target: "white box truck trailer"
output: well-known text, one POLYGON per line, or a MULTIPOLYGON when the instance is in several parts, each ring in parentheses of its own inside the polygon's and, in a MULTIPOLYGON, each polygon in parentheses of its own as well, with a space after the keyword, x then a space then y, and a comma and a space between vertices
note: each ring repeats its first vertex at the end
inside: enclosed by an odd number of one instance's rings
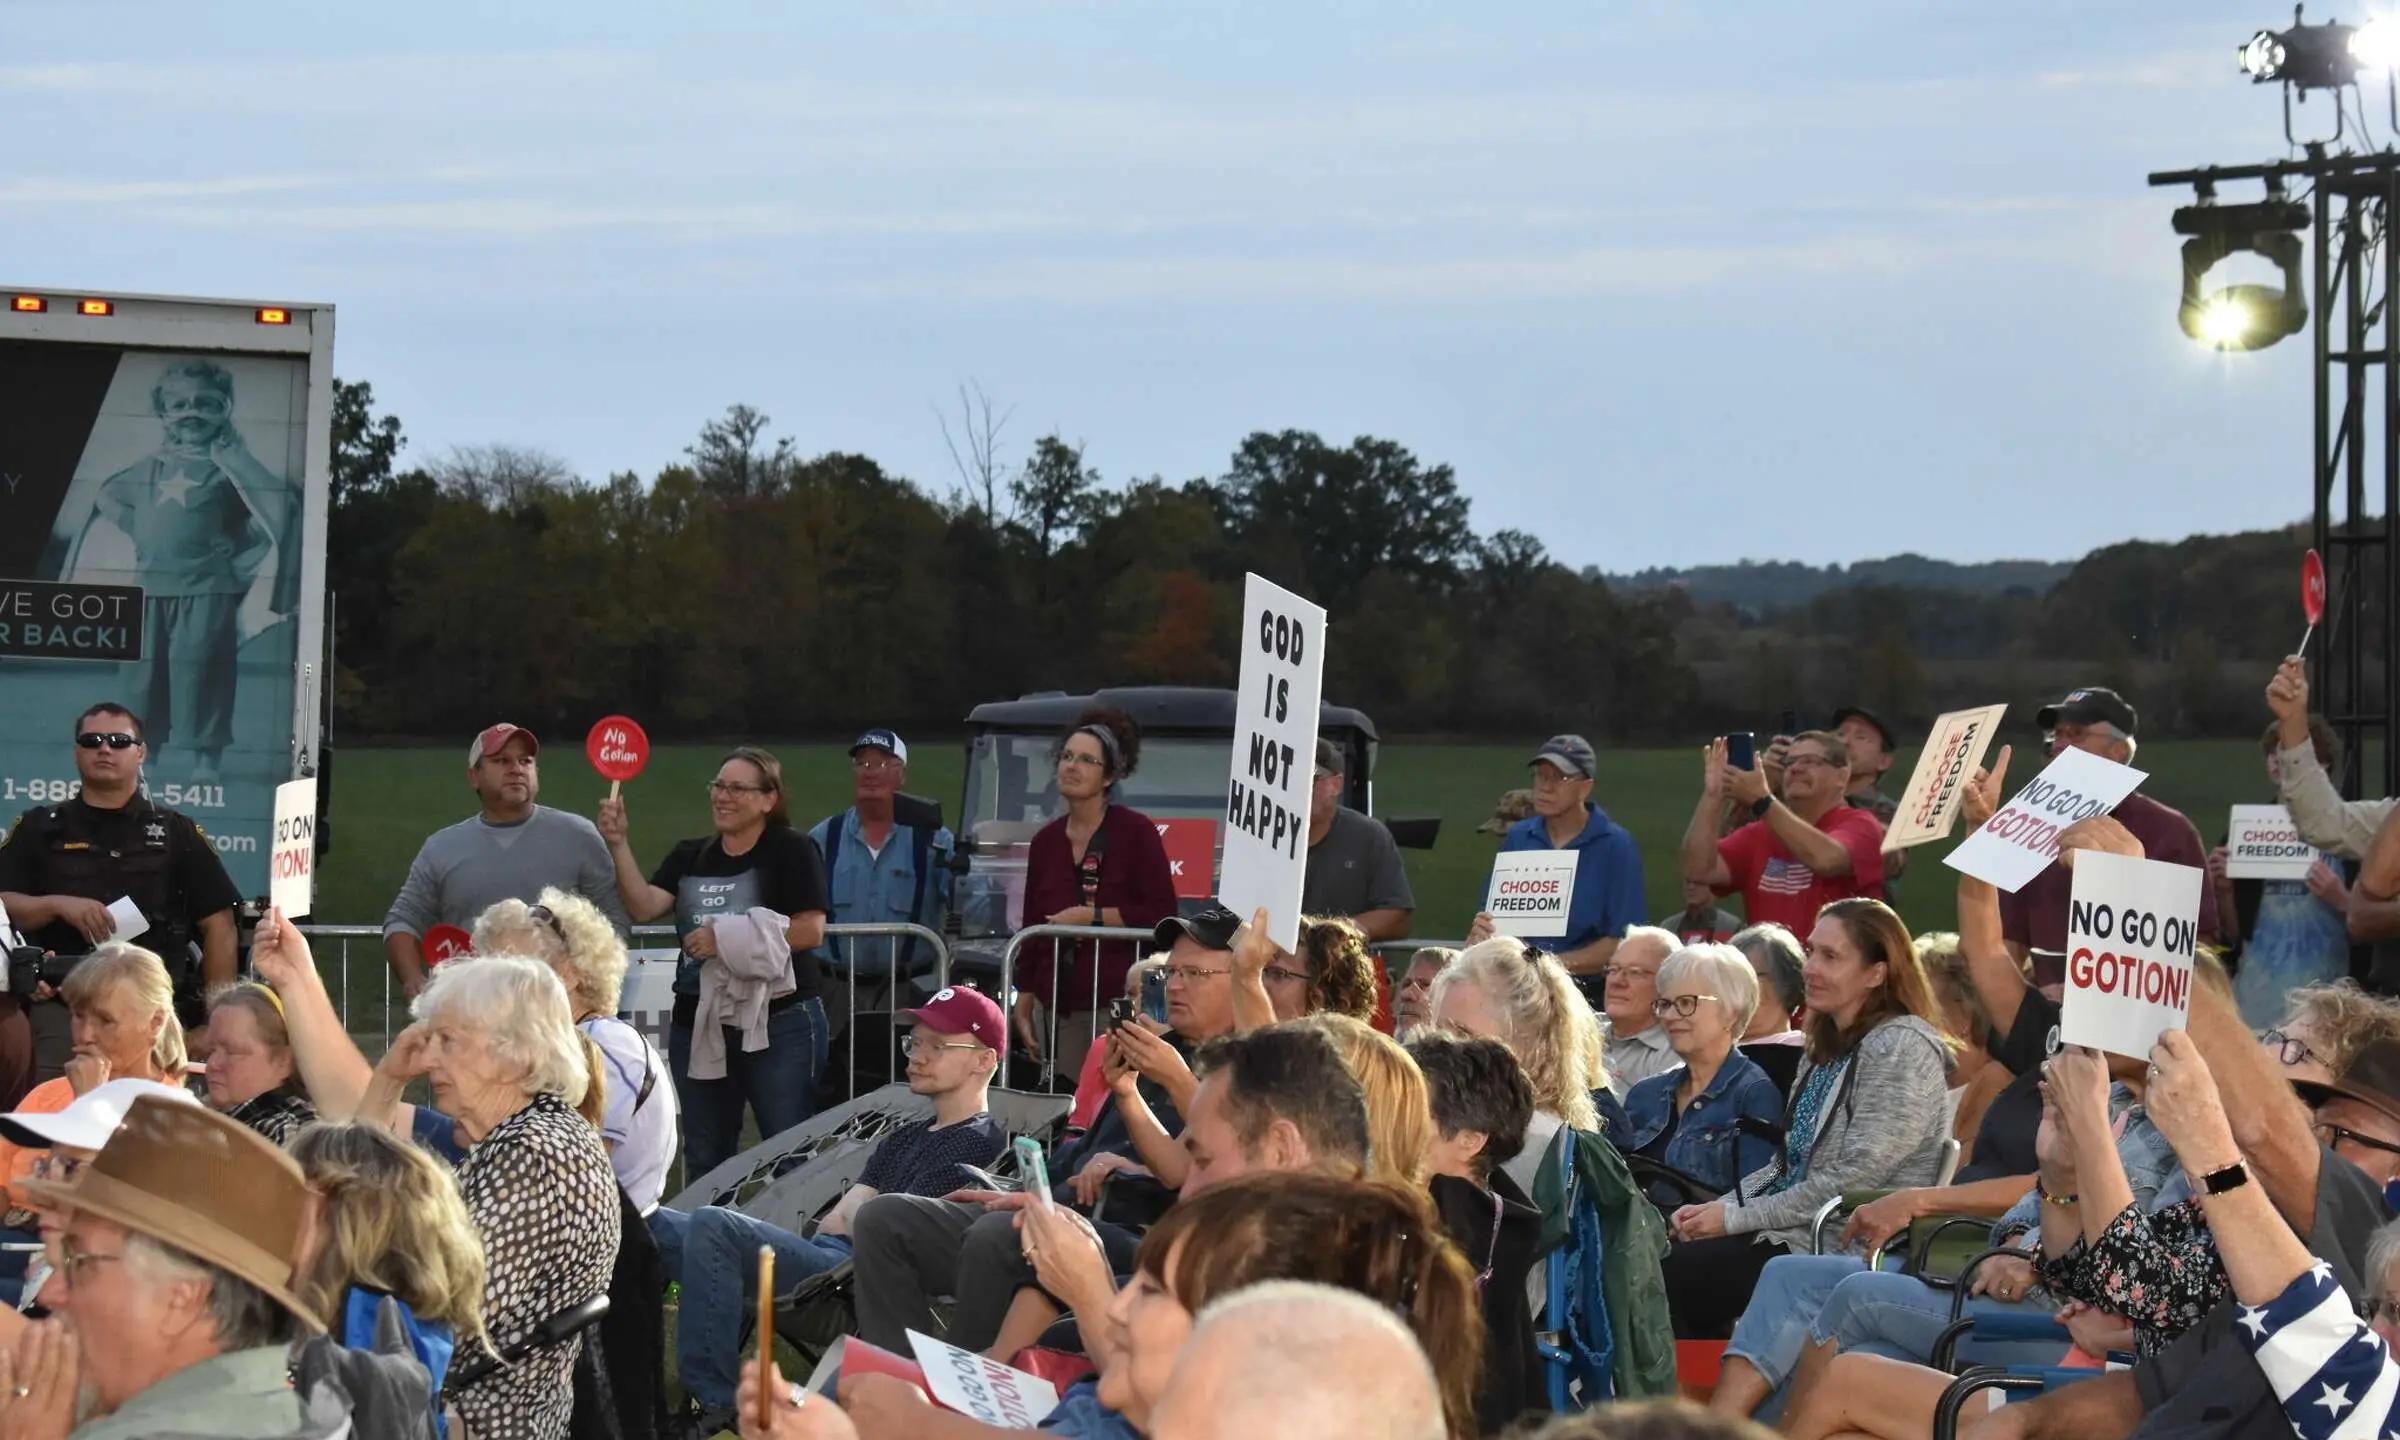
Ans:
POLYGON ((333 399, 333 307, 0 285, 0 825, 33 806, 67 800, 77 788, 71 747, 76 714, 99 700, 124 704, 144 721, 149 748, 144 780, 149 797, 197 820, 245 896, 265 896, 275 785, 318 772, 326 675, 326 536, 333 399))

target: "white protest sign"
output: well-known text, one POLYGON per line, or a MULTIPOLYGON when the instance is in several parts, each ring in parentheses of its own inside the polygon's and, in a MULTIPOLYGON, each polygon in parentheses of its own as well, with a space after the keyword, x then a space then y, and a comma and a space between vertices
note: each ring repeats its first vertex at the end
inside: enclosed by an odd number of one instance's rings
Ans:
POLYGON ((1569 850, 1503 852, 1495 856, 1489 892, 1484 906, 1497 933, 1524 938, 1563 937, 1568 933, 1568 912, 1580 852, 1569 850))
POLYGON ((2001 807, 1991 820, 1946 857, 1945 864, 2013 893, 2040 874, 2056 858, 2058 836, 2074 822, 2109 812, 2148 778, 2148 774, 2072 747, 2059 754, 2038 776, 2001 807))
POLYGON ((1982 763, 2007 708, 2004 704, 1946 713, 1935 719, 1883 840, 1885 854, 1949 836, 1953 828, 1964 789, 1982 763))
POLYGON ((2061 1038, 2064 1043, 2088 1046, 2136 1059, 2146 1059, 2162 1030, 2186 1026, 2203 871, 2195 867, 2086 850, 2075 858, 2067 936, 2066 986, 2062 999, 2061 1038))
POLYGON ((1239 631, 1241 660, 1218 896, 1245 921, 1261 906, 1269 912, 1271 938, 1286 951, 1297 949, 1322 678, 1326 612, 1255 574, 1246 575, 1239 631))
POLYGON ((2319 852, 2302 838, 2284 805, 2233 805, 2231 809, 2228 833, 2226 874, 2231 879, 2304 880, 2319 852))
POLYGON ((317 783, 313 777, 279 783, 274 796, 272 843, 269 857, 270 903, 290 919, 312 914, 314 865, 316 857, 317 783))
POLYGON ((909 1329, 907 1337, 934 1401, 948 1409, 996 1427, 1031 1430, 1057 1405, 1057 1389, 1039 1377, 909 1329))
POLYGON ((682 952, 677 948, 646 948, 629 951, 629 964, 620 992, 618 1017, 643 1034, 663 1054, 667 1051, 674 999, 672 985, 682 952))

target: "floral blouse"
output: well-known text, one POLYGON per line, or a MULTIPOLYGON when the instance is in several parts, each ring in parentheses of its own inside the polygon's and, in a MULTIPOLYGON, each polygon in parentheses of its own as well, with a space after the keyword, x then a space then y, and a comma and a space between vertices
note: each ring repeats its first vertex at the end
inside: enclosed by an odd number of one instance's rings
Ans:
POLYGON ((2145 1215, 2138 1204, 2129 1205, 2111 1220, 2095 1246, 2080 1238, 2064 1256, 2039 1260, 2041 1282, 2056 1298, 2080 1300, 2123 1317, 2135 1325, 2137 1350, 2144 1359, 2156 1355, 2233 1292, 2197 1200, 2186 1200, 2145 1215))

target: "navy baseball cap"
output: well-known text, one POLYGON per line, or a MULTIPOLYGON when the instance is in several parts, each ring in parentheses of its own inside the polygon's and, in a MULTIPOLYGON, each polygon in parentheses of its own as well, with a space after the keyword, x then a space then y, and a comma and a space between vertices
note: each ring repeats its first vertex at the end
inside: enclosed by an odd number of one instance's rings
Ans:
POLYGON ((892 754, 894 758, 905 764, 908 758, 907 746, 894 730, 886 728, 867 730, 857 737, 849 748, 849 754, 854 756, 863 748, 882 748, 892 754))
POLYGON ((1245 921, 1221 902, 1212 900, 1188 915, 1171 915, 1159 922, 1153 931, 1153 944, 1161 950, 1170 949, 1180 936, 1188 935, 1209 950, 1223 951, 1232 949, 1234 935, 1245 921))
POLYGON ((1567 776, 1579 778, 1592 777, 1597 755, 1589 742, 1579 735, 1561 734, 1547 740, 1528 765, 1549 762, 1567 776))

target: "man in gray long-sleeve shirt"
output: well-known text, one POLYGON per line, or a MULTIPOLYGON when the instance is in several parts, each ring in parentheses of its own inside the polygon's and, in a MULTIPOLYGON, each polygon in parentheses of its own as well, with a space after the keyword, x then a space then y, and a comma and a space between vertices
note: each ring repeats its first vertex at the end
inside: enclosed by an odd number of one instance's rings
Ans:
POLYGON ((442 923, 468 929, 487 906, 510 897, 531 903, 546 886, 581 894, 606 914, 622 936, 630 922, 618 893, 609 852, 590 819, 538 805, 538 738, 522 727, 500 722, 481 731, 470 748, 468 779, 481 801, 480 814, 436 832, 425 841, 387 915, 383 933, 393 973, 411 998, 423 987, 427 970, 421 942, 427 930, 442 923))

